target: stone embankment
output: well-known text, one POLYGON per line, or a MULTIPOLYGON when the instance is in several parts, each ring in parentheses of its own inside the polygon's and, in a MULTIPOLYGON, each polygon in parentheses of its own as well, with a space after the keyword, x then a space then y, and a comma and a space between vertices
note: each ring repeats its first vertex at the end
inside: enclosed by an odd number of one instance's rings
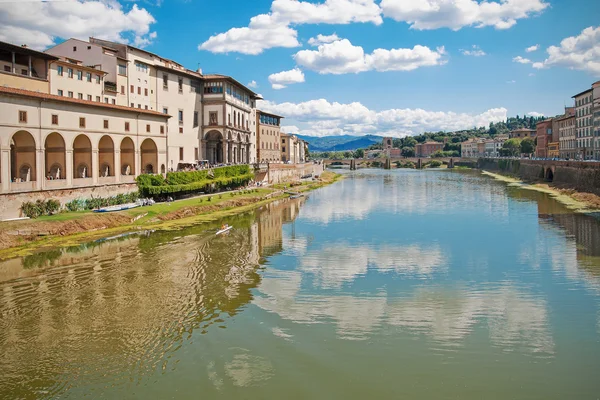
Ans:
POLYGON ((479 169, 506 174, 516 177, 526 182, 546 182, 560 188, 569 188, 582 192, 586 192, 600 195, 600 163, 594 162, 570 161, 553 161, 537 160, 515 159, 502 159, 480 158, 477 164, 479 169))

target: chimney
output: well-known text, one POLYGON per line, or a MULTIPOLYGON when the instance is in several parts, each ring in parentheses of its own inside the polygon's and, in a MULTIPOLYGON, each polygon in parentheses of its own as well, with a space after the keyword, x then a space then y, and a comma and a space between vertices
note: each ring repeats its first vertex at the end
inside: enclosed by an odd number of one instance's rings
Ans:
POLYGON ((201 68, 198 68, 196 72, 201 75, 202 75, 202 71, 203 72, 201 68))
POLYGON ((29 47, 25 44, 22 44, 21 47, 23 48, 27 48, 29 47))

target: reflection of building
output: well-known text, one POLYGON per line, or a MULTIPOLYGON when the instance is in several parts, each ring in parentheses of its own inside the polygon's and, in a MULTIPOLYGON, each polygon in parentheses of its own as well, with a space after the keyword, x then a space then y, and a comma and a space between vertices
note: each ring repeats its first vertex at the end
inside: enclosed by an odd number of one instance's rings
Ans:
POLYGON ((258 228, 258 236, 259 252, 262 257, 267 257, 279 252, 282 250, 282 227, 284 223, 291 222, 297 217, 299 209, 305 200, 302 198, 294 201, 287 201, 271 203, 265 206, 266 210, 259 215, 258 228))

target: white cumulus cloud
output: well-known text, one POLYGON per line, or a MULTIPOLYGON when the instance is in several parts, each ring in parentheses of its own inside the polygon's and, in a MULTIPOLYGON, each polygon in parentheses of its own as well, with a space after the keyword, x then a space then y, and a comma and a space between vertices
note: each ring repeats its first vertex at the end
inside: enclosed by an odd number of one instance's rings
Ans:
POLYGON ((585 28, 579 35, 566 38, 562 40, 559 46, 551 46, 547 49, 548 57, 543 63, 534 63, 532 66, 539 69, 554 66, 562 66, 570 69, 586 71, 592 74, 600 76, 600 26, 585 28))
POLYGON ((507 115, 507 108, 494 108, 479 114, 472 114, 437 111, 429 111, 421 109, 391 109, 379 111, 371 110, 359 102, 347 103, 330 102, 324 99, 319 99, 298 103, 285 102, 281 104, 268 101, 260 101, 259 106, 262 110, 286 116, 289 122, 297 122, 301 127, 296 133, 313 136, 340 135, 344 134, 357 135, 371 134, 388 135, 398 137, 417 134, 427 131, 453 131, 471 128, 475 126, 487 126, 491 122, 497 122, 505 120, 507 115))
POLYGON ((393 19, 409 23, 411 28, 422 30, 445 28, 457 30, 467 26, 474 26, 479 28, 491 25, 497 29, 507 29, 516 24, 517 20, 527 18, 546 9, 550 5, 543 0, 512 0, 490 1, 460 0, 382 0, 380 4, 384 15, 393 19))
POLYGON ((485 56, 486 54, 479 46, 475 45, 473 45, 471 49, 467 50, 466 49, 462 49, 460 50, 463 55, 470 56, 478 57, 485 56))
POLYGON ((540 46, 537 44, 532 46, 531 46, 525 49, 525 50, 527 53, 534 52, 538 50, 540 46))
POLYGON ((254 80, 253 80, 247 84, 247 87, 252 88, 258 88, 258 85, 256 81, 254 80))
POLYGON ((298 65, 322 74, 336 74, 357 73, 372 70, 381 71, 408 71, 427 66, 443 65, 447 62, 444 56, 446 52, 442 46, 434 51, 424 46, 417 45, 410 49, 376 49, 370 54, 366 54, 361 46, 354 46, 348 39, 343 39, 333 42, 319 45, 318 50, 301 50, 293 56, 298 65))
POLYGON ((330 24, 373 23, 379 26, 382 22, 381 10, 374 0, 326 0, 322 3, 315 4, 307 1, 289 0, 274 0, 269 13, 256 16, 251 19, 248 27, 233 28, 225 32, 212 36, 199 46, 199 50, 206 50, 216 53, 236 52, 255 55, 274 47, 298 47, 297 31, 289 25, 312 24, 330 24))
POLYGON ((308 44, 312 46, 317 46, 322 44, 329 43, 339 40, 339 37, 335 33, 331 35, 323 35, 319 34, 315 37, 311 38, 308 40, 308 44))
POLYGON ((124 9, 118 1, 98 0, 62 0, 64 1, 30 2, 0 2, 0 40, 17 44, 26 44, 30 47, 41 50, 56 44, 58 39, 75 38, 86 40, 91 36, 103 39, 133 44, 140 47, 150 44, 156 37, 156 33, 151 31, 151 25, 156 22, 153 16, 144 8, 140 8, 135 4, 128 10, 124 9))
POLYGON ((298 68, 294 68, 294 69, 273 74, 269 75, 268 79, 271 84, 273 89, 281 89, 285 88, 288 84, 300 83, 305 81, 304 73, 298 68))
POLYGON ((513 62, 524 64, 531 64, 532 62, 532 61, 526 58, 520 57, 522 56, 518 56, 513 58, 513 62))
POLYGON ((536 111, 531 111, 526 114, 527 116, 536 117, 536 118, 539 117, 543 117, 544 115, 543 113, 535 112, 536 111))

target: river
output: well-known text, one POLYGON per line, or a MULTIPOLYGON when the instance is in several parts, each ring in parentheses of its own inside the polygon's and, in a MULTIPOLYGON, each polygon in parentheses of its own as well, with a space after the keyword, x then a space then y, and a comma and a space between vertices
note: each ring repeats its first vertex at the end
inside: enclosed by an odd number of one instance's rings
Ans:
POLYGON ((186 228, 176 232, 145 232, 41 253, 0 263, 0 399, 193 399, 385 399, 598 399, 600 394, 600 225, 594 217, 573 214, 545 194, 518 189, 471 171, 363 170, 345 173, 347 178, 311 193, 308 198, 283 201, 223 221, 235 226, 229 235, 214 236, 219 223, 186 228))

